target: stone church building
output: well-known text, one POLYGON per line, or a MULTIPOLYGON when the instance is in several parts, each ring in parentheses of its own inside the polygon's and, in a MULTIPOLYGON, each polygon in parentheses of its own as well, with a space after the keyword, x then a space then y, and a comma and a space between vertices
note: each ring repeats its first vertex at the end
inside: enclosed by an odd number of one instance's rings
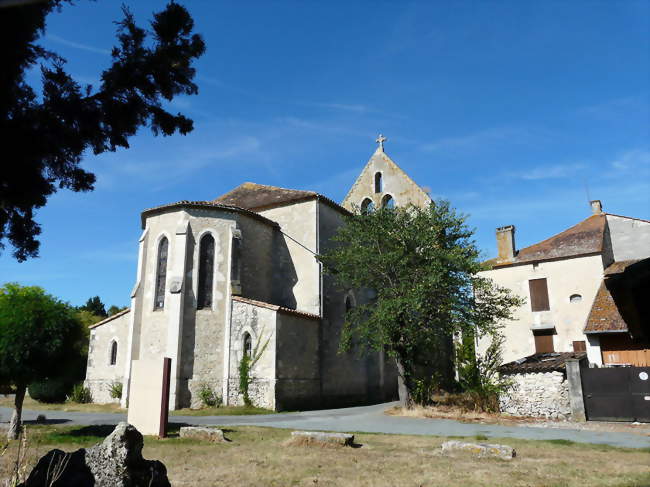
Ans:
POLYGON ((238 367, 243 354, 261 356, 251 370, 250 396, 255 405, 278 410, 316 408, 389 400, 395 397, 397 380, 394 364, 382 352, 361 358, 354 353, 338 354, 338 347, 346 310, 369 298, 362 292, 339 289, 324 271, 315 256, 328 248, 331 238, 348 212, 377 207, 409 204, 428 205, 431 200, 384 152, 382 135, 378 138, 379 145, 341 204, 315 192, 246 183, 211 201, 182 201, 144 210, 141 215, 142 232, 139 242, 137 271, 129 308, 94 325, 91 330, 86 382, 96 402, 111 402, 110 386, 123 383, 122 405, 128 402, 132 360, 158 361, 162 365, 163 357, 171 357, 170 409, 200 406, 199 390, 209 388, 221 396, 227 405, 241 404, 238 367))

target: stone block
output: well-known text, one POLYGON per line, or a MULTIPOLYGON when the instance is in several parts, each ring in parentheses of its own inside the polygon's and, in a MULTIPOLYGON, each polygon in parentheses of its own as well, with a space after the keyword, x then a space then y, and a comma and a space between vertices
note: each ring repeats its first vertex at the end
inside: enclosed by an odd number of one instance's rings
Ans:
POLYGON ((506 460, 510 460, 516 456, 515 450, 510 446, 498 444, 476 443, 472 443, 457 441, 448 441, 442 444, 442 454, 451 454, 455 452, 465 452, 470 453, 478 457, 489 457, 498 458, 506 460))
POLYGON ((180 427, 180 438, 186 438, 206 441, 213 442, 226 442, 223 432, 221 429, 206 427, 180 427))
POLYGON ((354 435, 345 433, 332 433, 324 432, 302 431, 295 431, 291 433, 293 442, 299 442, 323 444, 347 446, 352 446, 354 443, 354 435))

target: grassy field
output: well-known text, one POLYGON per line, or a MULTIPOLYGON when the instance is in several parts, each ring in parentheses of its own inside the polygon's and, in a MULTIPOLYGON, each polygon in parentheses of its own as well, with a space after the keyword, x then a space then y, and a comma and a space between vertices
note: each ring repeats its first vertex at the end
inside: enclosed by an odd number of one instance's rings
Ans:
MULTIPOLYGON (((491 459, 475 459, 468 456, 446 457, 439 454, 440 445, 446 438, 432 437, 366 434, 355 435, 358 448, 303 446, 288 445, 289 431, 255 427, 236 427, 224 430, 229 442, 224 445, 181 439, 174 435, 167 439, 146 438, 144 452, 146 458, 162 460, 165 464, 173 486, 207 486, 216 485, 247 486, 458 486, 650 486, 650 450, 637 450, 573 443, 565 440, 545 441, 529 441, 506 439, 489 441, 506 443, 516 448, 518 457, 510 461, 491 459)), ((69 451, 96 443, 111 431, 111 427, 69 427, 35 426, 28 428, 29 455, 27 460, 32 464, 49 449, 57 447, 69 451)), ((0 484, 7 477, 15 452, 15 441, 0 460, 0 484)))
MULTIPOLYGON (((24 400, 23 409, 50 411, 83 412, 90 413, 94 412, 103 413, 126 413, 127 409, 121 409, 118 403, 106 404, 79 404, 70 402, 50 404, 37 402, 28 396, 24 400)), ((275 414, 275 412, 271 410, 261 408, 240 406, 234 407, 227 406, 218 408, 190 409, 188 408, 171 411, 169 415, 194 416, 237 415, 275 414)), ((0 406, 14 408, 13 398, 7 397, 0 397, 0 406)))

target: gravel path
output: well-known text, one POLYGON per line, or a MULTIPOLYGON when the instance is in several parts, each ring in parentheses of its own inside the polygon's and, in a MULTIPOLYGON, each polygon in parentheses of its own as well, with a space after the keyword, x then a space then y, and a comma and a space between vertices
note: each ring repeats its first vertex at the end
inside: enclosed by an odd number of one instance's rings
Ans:
MULTIPOLYGON (((497 438, 516 438, 534 440, 562 439, 585 443, 605 444, 619 447, 642 448, 650 448, 650 435, 644 434, 586 430, 579 427, 570 429, 564 426, 560 428, 522 426, 514 425, 510 426, 474 423, 462 423, 455 420, 400 417, 384 415, 383 411, 396 403, 330 410, 251 416, 170 416, 170 422, 194 425, 213 425, 228 426, 245 425, 307 430, 323 430, 330 431, 445 436, 471 436, 480 435, 497 438)), ((90 425, 113 424, 126 420, 126 415, 109 413, 88 413, 53 411, 38 411, 24 410, 24 420, 28 422, 34 421, 38 414, 45 414, 49 422, 72 425, 90 425)), ((8 421, 12 410, 0 407, 0 421, 8 421)))

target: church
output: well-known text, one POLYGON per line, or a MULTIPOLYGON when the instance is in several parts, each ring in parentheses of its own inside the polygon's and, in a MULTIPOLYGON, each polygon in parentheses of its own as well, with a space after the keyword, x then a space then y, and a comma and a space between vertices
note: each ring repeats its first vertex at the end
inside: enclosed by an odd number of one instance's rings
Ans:
POLYGON ((111 391, 122 385, 121 405, 128 405, 133 360, 162 362, 164 357, 171 358, 170 409, 201 406, 200 391, 210 390, 222 398, 224 405, 240 405, 243 401, 239 388, 239 365, 244 354, 254 357, 249 395, 254 405, 275 410, 322 408, 384 401, 396 398, 397 378, 394 362, 380 352, 361 357, 354 353, 339 353, 339 343, 346 310, 373 297, 362 291, 339 289, 331 277, 325 274, 316 256, 328 248, 332 236, 350 212, 387 206, 428 205, 432 199, 384 152, 384 136, 377 138, 378 147, 340 204, 316 192, 282 188, 246 182, 211 201, 180 201, 144 210, 141 215, 142 234, 139 240, 137 271, 129 308, 102 321, 91 327, 86 382, 95 402, 112 402, 111 391))

